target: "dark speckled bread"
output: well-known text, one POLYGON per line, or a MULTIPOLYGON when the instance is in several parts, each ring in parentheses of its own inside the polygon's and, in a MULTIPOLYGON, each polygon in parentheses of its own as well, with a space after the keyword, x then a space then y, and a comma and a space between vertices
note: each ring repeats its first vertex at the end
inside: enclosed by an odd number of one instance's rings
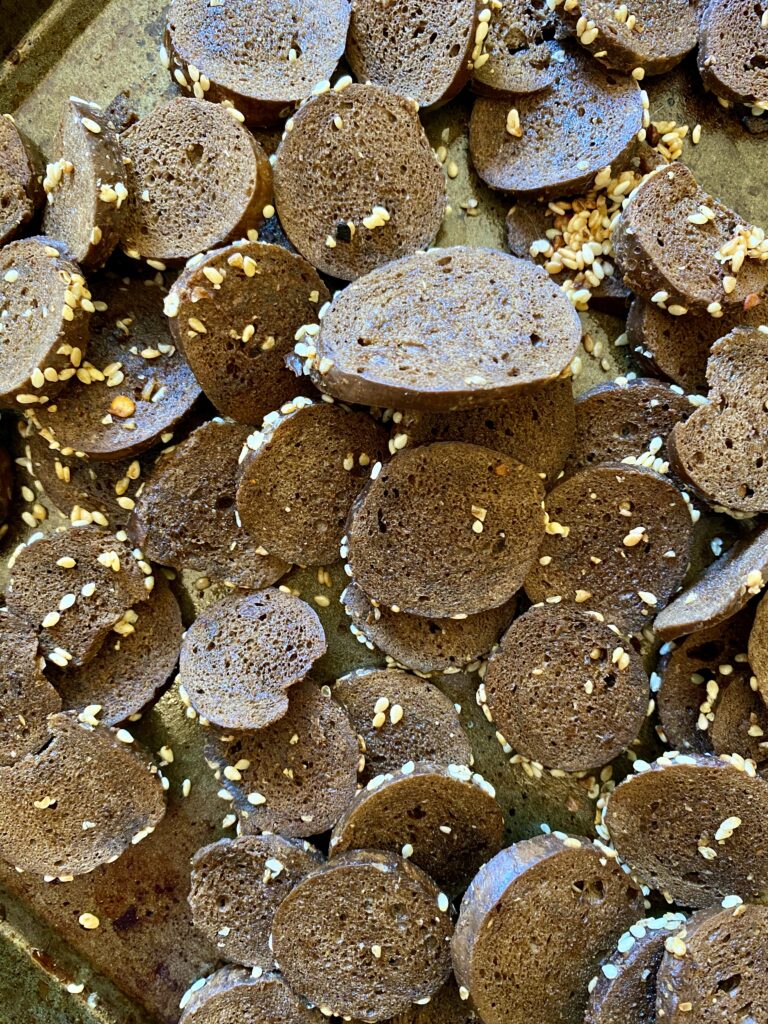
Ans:
POLYGON ((768 600, 763 596, 756 609, 748 644, 749 662, 754 671, 757 687, 764 701, 768 704, 768 600))
POLYGON ((765 110, 768 106, 768 74, 765 61, 765 7, 750 0, 713 0, 703 6, 699 39, 698 64, 704 86, 723 99, 739 102, 765 110))
POLYGON ((203 987, 197 989, 185 1004, 179 1024, 231 1024, 236 1021, 264 1024, 322 1024, 323 1016, 294 993, 277 973, 267 973, 255 978, 250 971, 239 967, 225 966, 206 979, 203 987))
POLYGON ((478 1019, 471 1004, 461 996, 455 981, 452 977, 425 1005, 414 1005, 392 1018, 389 1024, 474 1024, 478 1019))
POLYGON ((473 71, 472 84, 473 91, 484 96, 514 99, 517 95, 537 92, 553 85, 563 60, 562 50, 559 44, 549 40, 557 33, 558 21, 546 5, 535 0, 507 0, 499 10, 494 10, 490 22, 490 29, 483 48, 489 56, 473 71))
POLYGON ((47 716, 61 710, 62 703, 59 695, 43 675, 37 654, 38 642, 35 630, 21 619, 4 609, 0 609, 0 662, 2 666, 0 677, 0 765, 11 764, 25 754, 39 751, 48 739, 46 722, 47 716))
POLYGON ((457 980, 467 991, 483 1024, 582 1024, 587 1001, 587 985, 601 961, 614 946, 619 937, 642 914, 643 898, 639 888, 589 840, 559 833, 522 841, 504 850, 482 867, 463 898, 452 946, 453 962, 457 980), (531 949, 546 949, 546 954, 530 956, 531 949))
POLYGON ((32 218, 44 199, 42 184, 43 169, 41 160, 34 147, 18 127, 10 114, 4 114, 0 119, 0 214, 0 244, 4 244, 11 240, 32 218))
POLYGON ((346 401, 404 409, 444 412, 511 399, 523 386, 545 383, 565 374, 580 342, 581 329, 577 314, 566 297, 541 267, 494 250, 461 246, 418 253, 378 269, 337 294, 324 317, 319 335, 296 349, 317 388, 346 401))

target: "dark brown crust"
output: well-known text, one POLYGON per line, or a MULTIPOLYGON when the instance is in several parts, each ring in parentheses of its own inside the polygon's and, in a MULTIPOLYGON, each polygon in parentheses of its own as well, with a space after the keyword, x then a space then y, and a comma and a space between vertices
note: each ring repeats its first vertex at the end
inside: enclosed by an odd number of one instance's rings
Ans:
POLYGON ((3 213, 0 219, 0 245, 4 245, 13 239, 32 218, 45 199, 42 187, 43 165, 39 154, 31 142, 19 128, 12 116, 6 113, 0 121, 0 195, 5 201, 2 207, 3 213))
POLYGON ((581 1024, 587 1000, 587 984, 604 956, 608 954, 623 931, 638 919, 643 909, 642 894, 621 871, 586 839, 559 838, 553 834, 522 841, 504 850, 482 867, 463 898, 452 946, 454 968, 458 983, 468 990, 476 1010, 486 1024, 534 1020, 539 1024, 581 1024), (521 934, 531 943, 546 945, 547 956, 531 957, 519 947, 521 934))
POLYGON ((322 1024, 323 1018, 319 1012, 309 1006, 293 992, 278 974, 266 973, 255 979, 250 971, 240 967, 226 966, 207 978, 204 986, 193 993, 180 1018, 180 1024, 228 1024, 233 1021, 257 1021, 261 1024, 322 1024))
POLYGON ((698 65, 704 87, 722 98, 752 106, 768 103, 768 78, 765 67, 765 31, 760 22, 764 8, 748 0, 712 0, 703 6, 699 36, 698 65))

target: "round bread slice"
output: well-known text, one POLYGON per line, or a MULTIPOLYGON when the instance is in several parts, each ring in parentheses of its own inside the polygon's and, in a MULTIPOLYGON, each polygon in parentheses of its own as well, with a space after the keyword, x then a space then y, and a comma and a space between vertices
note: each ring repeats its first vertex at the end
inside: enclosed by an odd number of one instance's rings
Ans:
POLYGON ((93 658, 112 629, 133 606, 148 599, 155 580, 146 562, 147 574, 139 563, 144 556, 137 548, 135 552, 114 536, 94 527, 77 527, 54 532, 26 546, 19 552, 12 569, 6 592, 7 608, 37 631, 41 649, 48 660, 61 667, 80 667, 93 658))
POLYGON ((688 566, 692 541, 692 524, 688 506, 671 483, 652 470, 615 463, 606 463, 580 471, 550 492, 545 504, 548 519, 547 534, 524 585, 531 602, 578 602, 585 610, 598 609, 625 631, 635 631, 650 623, 658 610, 663 609, 682 582, 688 566))
POLYGON ((142 491, 129 524, 129 531, 134 542, 144 549, 151 560, 178 570, 189 569, 201 572, 213 579, 226 581, 248 589, 258 590, 275 582, 288 571, 289 565, 260 551, 238 524, 234 507, 239 456, 249 432, 246 426, 214 420, 198 428, 157 463, 142 491))
POLYGON ((165 798, 157 768, 139 745, 122 741, 118 734, 102 726, 95 728, 78 722, 74 714, 55 714, 49 717, 50 741, 39 754, 30 753, 11 766, 0 767, 0 855, 20 870, 51 877, 82 875, 117 858, 125 849, 151 833, 165 814, 165 798))
POLYGON ((508 0, 501 8, 493 11, 484 48, 489 57, 473 70, 472 88, 477 94, 496 98, 513 99, 517 96, 538 92, 552 86, 565 59, 561 46, 550 39, 557 33, 558 20, 546 4, 539 4, 530 0, 508 0))
POLYGON ((388 452, 386 431, 365 412, 353 410, 335 403, 317 402, 299 396, 265 417, 261 429, 249 435, 242 453, 241 472, 236 498, 237 508, 243 526, 254 542, 278 558, 303 565, 323 565, 335 562, 351 505, 367 481, 371 466, 381 461, 388 452))
POLYGON ((277 835, 249 835, 231 839, 226 838, 198 850, 192 858, 191 885, 188 899, 195 928, 211 942, 225 959, 251 967, 271 970, 274 960, 269 942, 275 910, 297 882, 324 863, 322 855, 308 843, 285 839, 277 835))
POLYGON ((539 1024, 582 1024, 587 998, 587 985, 601 960, 609 953, 622 933, 639 918, 643 905, 642 893, 591 841, 558 833, 525 840, 502 851, 482 867, 463 898, 452 946, 453 962, 457 980, 469 993, 476 1011, 485 1024, 521 1024, 535 1020, 539 1024), (546 955, 530 956, 530 949, 546 948, 546 955))
POLYGON ((410 1004, 436 994, 450 974, 450 940, 453 929, 448 898, 421 869, 394 854, 358 851, 339 856, 297 884, 283 901, 274 916, 273 948, 276 961, 291 987, 325 1010, 366 1022, 378 1021, 406 1010, 410 1004))
POLYGON ((472 665, 489 652, 514 617, 517 607, 515 598, 496 608, 460 619, 427 617, 394 612, 385 606, 372 602, 353 580, 340 596, 345 610, 351 621, 350 629, 359 640, 375 646, 385 654, 387 661, 425 675, 441 672, 455 672, 472 665))
POLYGON ((568 48, 558 65, 555 81, 549 89, 515 98, 513 107, 509 99, 477 98, 472 112, 469 134, 470 154, 476 173, 492 188, 508 192, 538 196, 560 196, 586 191, 598 171, 610 164, 618 164, 628 155, 642 126, 643 109, 639 85, 633 78, 613 75, 582 52, 568 48), (517 110, 517 119, 509 114, 517 110))
POLYGON ((38 642, 35 630, 22 620, 5 609, 0 609, 0 658, 3 667, 0 679, 0 765, 10 765, 26 754, 38 752, 48 740, 47 716, 61 710, 62 702, 59 695, 43 675, 37 654, 38 642))
POLYGON ((650 378, 637 378, 621 384, 610 382, 597 385, 578 396, 575 405, 575 434, 565 469, 566 476, 606 461, 619 462, 633 458, 638 461, 665 461, 664 443, 675 424, 683 421, 695 410, 687 397, 672 386, 650 378))
POLYGON ((542 268, 495 250, 467 247, 455 247, 418 253, 377 270, 337 294, 311 346, 301 343, 296 349, 317 388, 344 400, 377 406, 445 412, 510 400, 520 388, 564 377, 581 339, 581 325, 573 306, 542 268))
POLYGON ((93 308, 90 292, 78 266, 63 255, 59 247, 47 238, 36 237, 11 242, 0 250, 0 275, 3 285, 0 295, 0 344, 3 348, 0 363, 0 405, 18 410, 43 406, 61 390, 65 381, 74 375, 88 341, 88 320, 93 308))
POLYGON ((361 783, 366 784, 378 775, 399 770, 407 761, 428 762, 433 765, 472 764, 472 751, 468 736, 463 730, 455 707, 450 698, 430 682, 397 669, 356 670, 337 680, 332 691, 334 697, 346 710, 364 756, 364 767, 359 773, 361 783))
POLYGON ((708 312, 716 317, 730 306, 742 307, 748 297, 762 294, 768 285, 768 266, 758 259, 746 258, 748 230, 739 216, 712 197, 698 185, 691 171, 681 163, 676 162, 656 168, 632 193, 612 231, 612 238, 616 263, 625 283, 642 299, 655 302, 673 315, 708 312), (734 258, 739 272, 734 274, 734 258))
POLYGON ((205 719, 223 728, 238 729, 262 729, 285 716, 289 708, 288 689, 303 679, 327 647, 321 623, 313 609, 298 598, 276 589, 267 589, 257 593, 228 597, 206 608, 185 633, 180 655, 180 677, 192 706, 205 719))
POLYGON ((765 436, 768 431, 768 379, 765 374, 768 363, 768 328, 736 328, 713 345, 707 368, 707 376, 710 386, 709 403, 698 408, 687 421, 676 426, 668 438, 672 464, 677 473, 711 504, 746 514, 768 511, 768 468, 766 464, 765 436))
POLYGON ((350 17, 350 0, 323 0, 322 5, 310 0, 273 0, 268 5, 254 4, 249 0, 227 0, 226 4, 210 4, 205 0, 173 0, 168 13, 165 40, 170 72, 175 82, 201 99, 232 103, 251 125, 269 126, 288 116, 299 102, 309 97, 317 83, 329 80, 344 50, 350 17))
POLYGON ((272 195, 272 171, 266 153, 247 130, 223 106, 196 99, 178 97, 158 107, 122 133, 120 142, 130 163, 126 167, 126 197, 121 242, 128 255, 165 263, 179 263, 194 255, 244 236, 264 222, 263 210, 272 195))
POLYGON ((399 95, 414 98, 420 107, 431 108, 443 104, 459 93, 468 80, 474 59, 479 57, 488 31, 478 19, 480 8, 473 0, 455 0, 450 5, 441 0, 407 0, 394 6, 377 0, 354 0, 345 56, 356 79, 387 87, 399 95))
POLYGON ((768 1019, 768 908, 725 899, 723 907, 715 907, 695 913, 669 944, 658 971, 657 984, 657 1019, 674 1024, 692 1021, 702 1024, 741 1024, 768 1019))
POLYGON ((173 431, 181 419, 188 414, 200 395, 200 387, 182 354, 174 345, 163 310, 165 290, 155 279, 119 277, 110 273, 92 283, 95 298, 103 304, 91 319, 88 358, 79 363, 76 375, 55 402, 42 407, 32 406, 29 412, 49 442, 57 441, 63 446, 94 459, 121 459, 139 454, 173 431))
POLYGON ((406 433, 410 444, 420 444, 442 441, 463 441, 499 451, 531 467, 545 480, 554 481, 563 467, 572 445, 575 427, 575 413, 571 379, 560 379, 528 387, 510 395, 504 403, 480 406, 448 414, 410 411, 404 412, 396 425, 396 433, 406 433))
POLYGON ((721 98, 746 104, 761 113, 768 108, 768 75, 766 71, 766 51, 764 15, 765 7, 747 0, 713 0, 704 6, 700 20, 698 65, 704 86, 721 98))
POLYGON ((125 195, 124 177, 126 173, 116 131, 107 114, 97 105, 76 97, 69 97, 56 141, 56 152, 61 155, 56 162, 48 165, 44 183, 47 199, 42 225, 45 234, 65 243, 74 260, 88 271, 103 266, 119 241, 125 195))
POLYGON ((657 758, 651 765, 635 763, 635 774, 624 781, 610 794, 603 819, 617 852, 642 882, 684 905, 695 907, 707 906, 731 892, 753 900, 763 893, 768 883, 768 782, 756 775, 754 764, 736 755, 709 756, 672 753, 657 758))
POLYGON ((7 113, 0 118, 0 202, 0 245, 4 245, 16 236, 33 217, 43 201, 42 179, 43 175, 42 162, 35 148, 20 129, 11 115, 7 113))
POLYGON ((768 601, 764 595, 757 606, 751 631, 749 635, 748 649, 749 663, 754 671, 756 684, 764 702, 768 705, 768 601))
POLYGON ((184 353, 202 389, 221 414, 245 423, 256 424, 268 413, 294 397, 301 386, 285 364, 285 356, 292 351, 297 331, 304 325, 317 323, 319 309, 331 296, 314 268, 301 257, 276 244, 240 242, 205 255, 179 274, 166 302, 171 332, 184 353))
POLYGON ((666 641, 710 627, 731 617, 747 604, 752 597, 760 592, 768 580, 768 527, 763 526, 739 541, 707 567, 702 574, 657 616, 653 630, 661 640, 666 641))
POLYGON ((502 844, 504 822, 492 785, 465 765, 451 764, 444 766, 410 761, 394 772, 374 777, 356 796, 334 828, 329 845, 329 856, 333 857, 352 849, 386 850, 410 859, 442 886, 453 892, 464 888, 484 863, 497 853, 502 844))
POLYGON ((277 973, 267 973, 254 977, 253 973, 240 967, 226 966, 200 982, 193 983, 197 986, 185 1004, 179 1024, 230 1024, 235 1021, 251 1021, 260 1024, 322 1024, 323 1016, 297 996, 277 973))
POLYGON ((575 33, 580 43, 598 60, 608 68, 628 73, 639 67, 648 75, 659 75, 671 70, 696 46, 698 34, 698 12, 695 0, 633 0, 628 12, 617 8, 614 0, 579 0, 578 4, 560 6, 563 0, 557 0, 558 10, 568 28, 575 33))
POLYGON ((142 710, 171 676, 177 662, 183 630, 179 606, 164 577, 159 573, 149 601, 135 608, 125 621, 121 621, 107 638, 96 655, 82 668, 57 669, 53 664, 48 664, 48 675, 58 691, 66 708, 82 712, 87 708, 99 707, 98 718, 105 725, 116 725, 142 710))
POLYGON ((547 767, 570 771, 581 771, 599 767, 614 759, 637 737, 645 719, 649 697, 648 681, 641 659, 626 640, 599 615, 567 605, 536 605, 512 623, 490 658, 484 679, 486 702, 495 726, 514 750, 547 767))
POLYGON ((457 442, 441 442, 398 453, 376 474, 354 505, 349 519, 347 553, 352 576, 370 598, 399 611, 436 618, 477 613, 507 603, 522 585, 543 539, 542 483, 534 471, 502 454, 478 446, 457 442))
POLYGON ((226 782, 239 818, 239 828, 245 834, 273 831, 289 837, 305 837, 321 833, 335 824, 355 794, 359 753, 357 739, 344 709, 310 679, 290 688, 288 713, 282 718, 264 729, 226 733, 214 730, 206 747, 206 758, 226 782))
POLYGON ((391 1019, 391 1024, 474 1024, 478 1019, 471 1005, 462 998, 455 981, 452 977, 426 1004, 414 1005, 391 1019))
POLYGON ((677 932, 687 919, 682 913, 669 912, 660 917, 643 919, 632 925, 620 938, 614 951, 603 964, 588 986, 590 993, 584 1024, 656 1024, 657 973, 665 953, 665 943, 671 934, 677 932))
POLYGON ((446 204, 446 181, 419 120, 416 103, 376 85, 351 84, 339 91, 337 87, 308 101, 291 120, 278 150, 274 167, 275 200, 281 223, 292 244, 319 270, 343 280, 351 280, 385 263, 430 245, 439 231, 446 204))

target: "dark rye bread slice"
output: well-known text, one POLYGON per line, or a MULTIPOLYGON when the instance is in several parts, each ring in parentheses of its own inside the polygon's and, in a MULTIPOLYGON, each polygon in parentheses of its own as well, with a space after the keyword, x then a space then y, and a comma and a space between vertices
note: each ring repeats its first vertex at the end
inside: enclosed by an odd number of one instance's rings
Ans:
POLYGON ((657 978, 657 1019, 672 1024, 694 1021, 698 1024, 747 1024, 768 1019, 768 907, 725 900, 726 905, 696 912, 676 934, 680 942, 664 954, 657 978))
POLYGON ((768 601, 764 596, 758 604, 749 636, 748 647, 749 662, 755 674, 756 684, 763 700, 768 706, 768 601))
POLYGON ((606 67, 626 73, 640 67, 649 75, 658 75, 671 70, 696 46, 698 34, 698 13, 696 0, 632 0, 628 12, 620 17, 616 16, 617 6, 614 0, 580 0, 576 5, 563 5, 561 0, 557 0, 557 9, 567 28, 575 33, 580 43, 606 67))
POLYGON ((262 729, 285 716, 289 707, 288 690, 306 676, 314 663, 326 650, 324 631, 316 613, 308 604, 293 595, 272 588, 255 593, 226 597, 205 609, 185 633, 180 654, 179 676, 192 706, 203 718, 223 728, 236 729, 262 729))
POLYGON ((153 278, 134 278, 108 274, 92 282, 94 299, 107 304, 91 317, 89 351, 68 386, 55 402, 42 407, 32 407, 31 412, 47 439, 94 459, 120 459, 140 454, 171 432, 190 411, 200 395, 200 388, 182 353, 174 345, 163 310, 165 288, 153 278))
POLYGON ((332 689, 332 695, 346 710, 364 756, 364 765, 359 774, 361 783, 365 784, 378 775, 399 770, 407 761, 428 762, 433 765, 472 764, 472 751, 468 736, 463 730, 455 706, 448 696, 430 682, 397 669, 368 669, 355 671, 338 679, 332 689))
POLYGON ((548 494, 545 507, 549 522, 539 555, 525 581, 525 590, 532 602, 577 602, 586 610, 596 609, 625 631, 634 631, 650 624, 657 611, 663 609, 682 582, 688 566, 692 540, 692 523, 688 507, 673 484, 652 470, 615 463, 606 463, 579 471, 548 494))
POLYGON ((12 766, 0 767, 0 855, 18 869, 51 877, 82 875, 117 858, 129 845, 139 842, 153 831, 165 814, 165 799, 158 772, 146 751, 133 742, 124 742, 121 735, 103 726, 94 727, 79 723, 74 714, 55 714, 49 717, 50 740, 39 754, 28 754, 12 766))
POLYGON ((47 197, 42 224, 44 233, 65 243, 74 260, 88 271, 103 266, 119 241, 125 195, 124 179, 126 172, 116 131, 107 114, 97 105, 76 97, 69 97, 55 144, 58 161, 48 165, 44 185, 47 197))
POLYGON ((258 424, 266 414, 294 397, 302 387, 285 364, 285 357, 292 351, 297 331, 304 325, 318 322, 318 310, 331 296, 314 268, 301 257, 278 245, 243 241, 209 253, 182 271, 170 291, 166 304, 171 332, 184 353, 202 389, 221 414, 245 423, 258 424))
MULTIPOLYGON (((541 267, 494 250, 461 246, 418 253, 383 267, 336 294, 304 365, 318 388, 345 401, 442 413, 511 399, 523 386, 545 383, 565 374, 580 342, 581 329, 577 314, 564 294, 541 267)), ((301 346, 296 353, 303 356, 308 346, 301 346)))
POLYGON ((288 564, 262 553, 237 523, 234 506, 239 456, 250 430, 246 426, 214 420, 198 428, 156 464, 139 498, 129 524, 129 532, 134 542, 144 549, 151 560, 178 570, 189 569, 204 573, 213 579, 231 582, 244 588, 258 590, 275 582, 289 570, 288 564))
POLYGON ((484 678, 486 702, 495 726, 514 750, 547 767, 569 771, 597 768, 611 761, 638 736, 648 709, 649 687, 642 661, 625 639, 598 616, 571 605, 536 605, 514 621, 490 657, 484 678), (622 652, 614 661, 614 651, 622 652))
POLYGON ((469 767, 455 763, 443 766, 410 760, 396 771, 375 777, 354 798, 334 828, 329 845, 329 856, 333 857, 352 849, 385 850, 409 858, 439 884, 452 892, 463 889, 482 865, 501 849, 504 826, 502 811, 496 801, 493 787, 469 767))
POLYGON ((211 942, 224 959, 248 966, 270 970, 274 961, 269 942, 274 914, 278 906, 297 882, 325 862, 323 856, 306 841, 293 841, 272 834, 260 836, 250 835, 222 839, 197 851, 191 860, 191 885, 188 897, 195 928, 211 942))
POLYGON ((213 5, 204 0, 173 0, 168 13, 165 40, 171 75, 176 83, 193 92, 197 98, 234 104, 249 124, 268 126, 289 115, 294 107, 309 96, 318 82, 329 80, 344 50, 350 16, 350 0, 278 0, 266 6, 246 0, 227 0, 226 4, 213 5))
POLYGON ((704 87, 723 99, 743 103, 762 111, 768 110, 768 75, 766 67, 766 49, 764 16, 765 6, 746 0, 711 0, 702 11, 699 35, 698 65, 704 87))
POLYGON ((484 48, 488 56, 472 73, 472 90, 480 95, 498 98, 513 99, 518 95, 530 94, 548 88, 554 84, 564 58, 561 46, 552 40, 557 31, 558 21, 546 4, 533 0, 507 0, 500 9, 493 11, 484 48))
POLYGON ((358 851, 339 856, 301 881, 283 901, 275 914, 273 929, 273 952, 282 972, 291 987, 325 1011, 367 1022, 378 1021, 406 1010, 413 1003, 436 994, 450 974, 450 941, 453 930, 447 895, 416 865, 391 853, 358 851))
POLYGON ((349 281, 385 263, 430 245, 440 228, 446 205, 446 181, 420 123, 416 103, 376 85, 351 84, 341 91, 334 89, 310 100, 292 118, 277 152, 274 168, 275 200, 281 223, 292 244, 318 269, 334 277, 349 281))
POLYGON ((0 278, 3 284, 0 294, 0 405, 18 410, 46 403, 61 390, 65 381, 75 374, 75 368, 88 343, 89 317, 94 308, 89 290, 78 266, 63 254, 52 241, 42 236, 10 242, 0 250, 0 278))
POLYGON ((243 450, 236 502, 242 525, 254 542, 276 557, 302 565, 325 565, 336 561, 350 508, 369 477, 371 467, 387 456, 387 434, 384 428, 364 411, 354 411, 337 403, 317 402, 298 397, 266 415, 260 429, 249 436, 243 450))
POLYGON ((562 468, 572 444, 575 426, 573 391, 570 379, 562 379, 531 386, 510 394, 503 403, 481 406, 451 413, 405 412, 396 427, 396 433, 406 433, 410 444, 420 444, 438 441, 463 441, 499 451, 529 466, 549 481, 554 481, 562 468))
POLYGON ((504 455, 481 447, 458 442, 440 442, 397 453, 374 477, 356 501, 349 518, 347 552, 352 577, 371 599, 401 611, 431 617, 447 617, 481 612, 508 602, 521 586, 534 561, 544 535, 543 488, 539 477, 529 468, 504 455))
POLYGON ((322 1024, 322 1015, 294 993, 279 975, 271 972, 254 977, 251 971, 236 966, 225 966, 209 976, 191 995, 180 1018, 180 1024, 231 1024, 236 1021, 264 1024, 322 1024))
POLYGON ((0 244, 5 244, 17 235, 22 228, 31 220, 44 199, 42 184, 43 171, 42 162, 35 148, 19 128, 11 115, 7 113, 0 117, 0 221, 0 244))
POLYGON ((205 749, 206 757, 229 789, 242 833, 249 834, 271 831, 290 837, 304 837, 321 833, 334 825, 355 794, 359 754, 357 739, 344 709, 310 679, 290 688, 288 713, 277 722, 261 730, 224 732, 212 729, 205 749))
POLYGON ((95 656, 82 668, 57 669, 50 662, 47 667, 48 675, 61 696, 64 707, 82 712, 89 707, 99 706, 98 717, 103 724, 116 725, 142 710, 169 679, 177 663, 183 628, 179 606, 165 578, 159 573, 149 600, 133 609, 130 622, 119 624, 120 632, 110 633, 95 656))
POLYGON ((768 714, 760 696, 751 686, 752 670, 747 660, 747 649, 753 615, 749 608, 729 619, 688 636, 661 658, 657 670, 661 683, 655 698, 660 724, 669 747, 684 752, 726 754, 736 753, 759 762, 768 758, 768 749, 760 747, 768 735, 768 714))
POLYGON ((619 462, 630 456, 639 459, 647 453, 655 458, 646 461, 666 460, 665 444, 658 445, 657 439, 664 443, 675 424, 684 420, 695 410, 687 397, 666 383, 648 378, 636 378, 620 384, 612 382, 599 384, 578 396, 575 403, 575 434, 565 469, 566 476, 606 461, 619 462))
POLYGON ((766 464, 765 436, 768 429, 768 329, 738 327, 713 345, 707 367, 710 402, 696 410, 687 422, 676 426, 669 437, 671 462, 676 472, 710 503, 738 512, 752 514, 768 510, 768 468, 766 464))
POLYGON ((604 963, 589 984, 590 994, 584 1024, 657 1024, 656 1009, 657 973, 665 953, 665 943, 671 934, 677 932, 687 919, 682 913, 669 912, 660 917, 642 919, 631 926, 618 940, 617 947, 604 963))
POLYGON ((392 611, 385 606, 373 603, 353 580, 340 596, 345 610, 351 620, 350 627, 355 636, 375 646, 392 662, 423 674, 460 670, 474 663, 488 653, 515 615, 517 602, 515 598, 497 607, 462 619, 434 618, 392 611))
POLYGON ((95 527, 85 526, 54 532, 29 544, 18 553, 11 571, 6 593, 8 609, 37 631, 41 650, 47 659, 60 666, 80 667, 93 658, 112 629, 133 606, 148 599, 154 582, 150 567, 144 563, 149 572, 145 574, 139 563, 143 556, 138 549, 134 552, 114 536, 95 527))
POLYGON ((47 716, 61 710, 62 702, 59 695, 43 675, 37 652, 38 644, 36 631, 22 620, 5 609, 0 609, 0 661, 3 667, 0 677, 0 765, 12 764, 25 754, 38 752, 48 739, 47 716))
POLYGON ((737 275, 732 275, 732 263, 719 261, 717 255, 734 237, 743 220, 700 187, 689 169, 680 162, 656 168, 632 193, 612 231, 612 238, 616 263, 625 283, 643 300, 655 300, 674 314, 688 312, 717 314, 731 306, 742 306, 749 296, 762 294, 768 285, 768 266, 754 259, 746 258, 737 275), (724 278, 735 278, 735 287, 726 292, 724 278), (703 217, 708 217, 703 224, 697 222, 703 217), (713 215, 703 213, 702 206, 713 215))
POLYGON ((466 1000, 462 999, 455 979, 451 978, 426 1004, 413 1005, 401 1013, 390 1019, 390 1024, 473 1024, 478 1020, 472 1006, 466 1000))
POLYGON ((469 128, 469 149, 473 165, 480 178, 493 189, 535 196, 559 196, 581 192, 590 186, 596 173, 607 165, 620 163, 629 153, 642 126, 643 110, 639 85, 634 79, 612 74, 578 49, 569 48, 558 65, 556 78, 550 89, 510 99, 479 98, 475 101, 469 128), (517 110, 519 117, 519 135, 506 130, 511 109, 517 110))
POLYGON ((263 223, 263 210, 272 196, 272 171, 266 153, 246 129, 223 106, 194 99, 178 97, 158 107, 122 133, 120 142, 130 163, 126 167, 126 197, 121 240, 127 254, 162 263, 179 263, 198 253, 246 235, 247 230, 263 223))
POLYGON ((661 640, 666 641, 713 626, 737 614, 768 582, 768 526, 763 525, 739 541, 707 567, 696 580, 676 597, 657 617, 654 624, 654 631, 661 640))
POLYGON ((456 96, 469 79, 474 57, 479 57, 488 29, 480 29, 480 7, 474 0, 456 0, 448 5, 442 0, 406 0, 396 5, 383 4, 378 0, 354 0, 345 55, 353 74, 358 81, 369 81, 388 88, 397 94, 415 99, 422 108, 439 106, 456 96))
POLYGON ((482 867, 463 898, 452 946, 454 970, 460 986, 466 989, 483 1024, 582 1024, 587 998, 587 985, 602 959, 611 951, 620 935, 639 918, 643 908, 642 893, 618 866, 588 840, 559 833, 524 840, 504 850, 482 867), (546 950, 542 955, 531 955, 531 950, 546 950))
POLYGON ((707 906, 733 892, 752 900, 764 893, 768 882, 768 782, 756 774, 754 764, 735 755, 710 756, 668 753, 620 783, 609 796, 603 819, 617 852, 642 882, 684 905, 695 907, 707 906))

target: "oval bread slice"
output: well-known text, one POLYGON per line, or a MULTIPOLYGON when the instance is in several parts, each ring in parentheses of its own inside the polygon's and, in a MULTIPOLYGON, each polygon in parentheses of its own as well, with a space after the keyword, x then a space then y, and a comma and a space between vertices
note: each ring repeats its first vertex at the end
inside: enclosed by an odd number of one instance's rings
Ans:
POLYGON ((19 128, 11 114, 5 113, 0 120, 0 152, 2 156, 0 163, 0 244, 4 245, 16 236, 19 232, 32 218, 44 199, 42 184, 43 175, 42 162, 35 148, 19 128))
POLYGON ((257 1021, 261 1024, 322 1024, 323 1016, 294 993, 278 973, 265 973, 256 978, 251 972, 240 967, 226 966, 200 982, 194 983, 198 986, 185 1003, 179 1024, 229 1024, 234 1021, 257 1021))

